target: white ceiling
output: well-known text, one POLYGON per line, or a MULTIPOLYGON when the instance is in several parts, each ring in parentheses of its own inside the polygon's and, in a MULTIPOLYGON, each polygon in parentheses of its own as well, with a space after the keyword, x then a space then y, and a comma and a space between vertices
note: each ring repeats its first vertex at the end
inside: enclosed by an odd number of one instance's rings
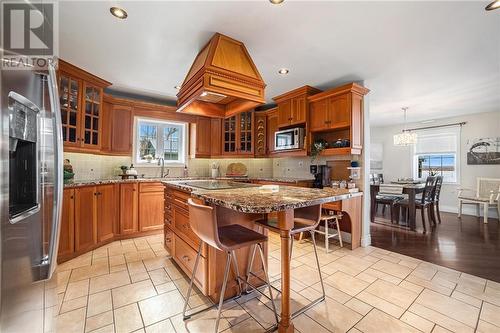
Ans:
POLYGON ((363 80, 370 89, 370 125, 377 126, 403 122, 400 106, 410 106, 408 121, 419 121, 479 112, 500 111, 500 11, 484 12, 485 1, 465 2, 456 1, 434 2, 342 2, 286 1, 280 6, 272 5, 266 0, 253 1, 204 1, 200 2, 132 1, 61 2, 59 7, 60 19, 60 57, 112 82, 112 89, 175 100, 175 86, 181 83, 199 49, 207 42, 214 32, 220 32, 244 42, 267 85, 266 98, 270 103, 272 97, 305 84, 325 89, 349 81, 363 80), (125 8, 130 16, 125 20, 118 20, 110 15, 108 8, 115 5, 125 8), (276 74, 280 67, 290 68, 290 74, 283 76, 276 74))

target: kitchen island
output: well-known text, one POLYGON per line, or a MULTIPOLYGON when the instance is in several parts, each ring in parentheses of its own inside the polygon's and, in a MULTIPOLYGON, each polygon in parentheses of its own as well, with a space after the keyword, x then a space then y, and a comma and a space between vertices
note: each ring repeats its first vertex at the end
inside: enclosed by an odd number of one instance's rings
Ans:
MULTIPOLYGON (((166 246, 173 252, 172 257, 189 276, 192 271, 196 254, 195 247, 199 244, 199 240, 189 228, 189 216, 180 213, 188 214, 187 198, 193 197, 200 202, 215 207, 219 225, 240 224, 260 232, 268 233, 254 222, 266 216, 270 213, 277 213, 278 225, 281 241, 281 317, 279 325, 279 332, 293 332, 293 324, 291 320, 290 297, 290 244, 291 240, 290 231, 293 227, 294 209, 343 200, 353 200, 360 201, 361 193, 352 194, 347 190, 302 188, 290 186, 249 186, 211 190, 190 186, 189 182, 167 182, 165 189, 165 230, 166 246), (167 237, 173 242, 173 246, 168 244, 167 237)), ((202 249, 201 272, 195 277, 195 283, 204 294, 216 299, 222 280, 225 257, 223 253, 207 246, 202 249)), ((245 276, 249 250, 245 249, 237 252, 240 271, 245 276)), ((226 298, 236 294, 236 284, 232 283, 226 291, 226 298)), ((257 261, 252 268, 260 267, 261 263, 257 261)))

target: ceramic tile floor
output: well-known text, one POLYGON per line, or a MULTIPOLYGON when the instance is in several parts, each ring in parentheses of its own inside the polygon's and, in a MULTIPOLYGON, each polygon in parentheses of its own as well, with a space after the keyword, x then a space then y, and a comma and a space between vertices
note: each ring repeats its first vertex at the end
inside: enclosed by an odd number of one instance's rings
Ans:
MULTIPOLYGON (((500 284, 374 247, 360 248, 353 251, 332 246, 335 250, 328 255, 320 248, 320 258, 325 284, 327 299, 294 320, 296 331, 304 333, 343 332, 500 332, 500 284)), ((47 288, 56 288, 58 299, 46 299, 46 317, 55 318, 55 327, 46 327, 46 332, 82 333, 162 332, 212 332, 216 310, 199 315, 184 323, 181 316, 188 279, 173 262, 162 244, 162 235, 153 236, 115 242, 74 259, 59 266, 57 280, 47 284, 47 288)), ((254 292, 224 305, 220 331, 229 332, 261 332, 275 323, 269 301, 254 292)), ((320 285, 314 262, 312 244, 295 242, 292 264, 292 310, 320 295, 320 285)), ((279 237, 271 234, 269 246, 269 270, 274 284, 280 284, 279 237)), ((209 302, 197 291, 190 301, 190 308, 195 308, 209 302)))

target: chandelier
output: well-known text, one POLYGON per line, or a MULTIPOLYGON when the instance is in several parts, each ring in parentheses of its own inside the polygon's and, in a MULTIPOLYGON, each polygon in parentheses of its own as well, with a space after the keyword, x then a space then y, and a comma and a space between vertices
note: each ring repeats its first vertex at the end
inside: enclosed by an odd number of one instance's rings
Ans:
POLYGON ((407 146, 412 145, 417 143, 417 134, 413 133, 406 129, 407 115, 407 113, 408 107, 403 107, 402 109, 404 113, 404 128, 401 133, 395 134, 393 137, 394 145, 397 146, 407 146))

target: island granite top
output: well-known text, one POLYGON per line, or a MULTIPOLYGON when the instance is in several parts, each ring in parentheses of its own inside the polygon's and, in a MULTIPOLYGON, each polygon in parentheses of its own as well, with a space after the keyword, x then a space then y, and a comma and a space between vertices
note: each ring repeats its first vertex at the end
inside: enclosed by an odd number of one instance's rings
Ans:
POLYGON ((326 188, 322 189, 275 185, 269 185, 221 190, 205 190, 191 187, 178 181, 164 181, 164 183, 178 189, 191 192, 191 196, 204 200, 206 203, 216 205, 245 213, 268 213, 304 207, 336 201, 345 200, 357 196, 362 196, 361 192, 355 193, 351 193, 346 189, 340 189, 326 188))

